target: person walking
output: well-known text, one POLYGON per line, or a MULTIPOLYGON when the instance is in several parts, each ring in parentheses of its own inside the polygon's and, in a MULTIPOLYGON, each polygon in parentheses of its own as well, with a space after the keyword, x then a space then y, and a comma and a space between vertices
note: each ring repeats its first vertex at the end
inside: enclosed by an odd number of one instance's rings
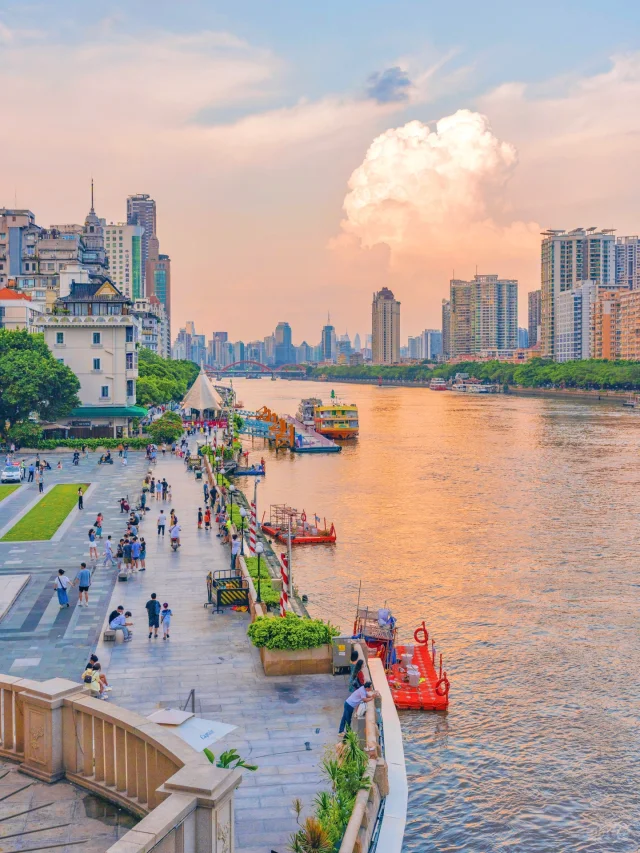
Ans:
POLYGON ((145 605, 148 615, 149 632, 148 637, 150 640, 154 631, 155 633, 155 638, 158 638, 159 621, 161 609, 160 603, 157 599, 156 593, 152 593, 150 599, 145 605))
POLYGON ((104 559, 103 566, 106 567, 108 560, 111 566, 115 565, 114 564, 114 560, 113 547, 111 540, 111 535, 108 535, 105 544, 104 559))
POLYGON ((240 540, 238 538, 237 534, 234 533, 232 536, 231 547, 231 569, 234 570, 236 569, 237 558, 240 552, 241 546, 240 540))
POLYGON ((140 571, 146 571, 146 544, 145 540, 142 536, 140 539, 140 552, 139 557, 140 567, 140 571))
POLYGON ((197 519, 197 525, 198 529, 202 529, 203 523, 203 515, 202 508, 200 507, 198 508, 197 519))
POLYGON ((20 463, 20 477, 21 481, 24 481, 26 476, 26 463, 24 459, 22 459, 20 463))
POLYGON ((95 533, 96 539, 102 539, 102 519, 100 516, 96 521, 95 529, 95 533))
POLYGON ((156 484, 156 501, 160 501, 162 496, 163 490, 163 485, 162 483, 159 479, 156 484))
POLYGON ((170 637, 170 624, 171 620, 172 612, 169 608, 169 604, 165 602, 162 609, 161 614, 161 618, 163 630, 163 639, 165 640, 170 637))
POLYGON ((87 563, 81 562, 79 570, 73 583, 74 587, 77 583, 79 586, 79 591, 78 606, 83 606, 83 594, 85 599, 84 607, 88 606, 89 602, 88 594, 91 583, 91 572, 87 567, 87 563))
POLYGON ((123 546, 123 558, 124 568, 126 572, 131 572, 132 568, 132 547, 131 543, 129 539, 125 538, 123 546))
POLYGON ((29 464, 28 471, 28 477, 27 482, 29 483, 34 481, 35 468, 35 464, 33 462, 29 464))
POLYGON ((138 569, 140 553, 140 543, 136 535, 134 537, 131 544, 132 564, 133 569, 136 570, 138 569))
POLYGON ((169 487, 168 483, 166 479, 167 478, 163 478, 161 485, 162 485, 162 497, 163 501, 167 501, 167 495, 169 487))
POLYGON ((204 498, 204 502, 207 503, 208 502, 209 492, 209 487, 207 482, 205 481, 203 485, 204 498))
POLYGON ((57 595, 60 609, 70 606, 68 596, 68 589, 71 585, 71 581, 66 575, 64 569, 58 569, 58 575, 55 580, 54 585, 57 595))
POLYGON ((166 517, 163 510, 161 510, 157 520, 157 528, 158 536, 162 535, 164 537, 165 535, 166 517))
POLYGON ((207 506, 204 513, 204 523, 205 531, 211 531, 211 510, 209 506, 207 506))
POLYGON ((354 711, 362 702, 367 703, 373 701, 377 695, 372 689, 372 683, 368 681, 348 696, 344 703, 343 712, 339 728, 339 734, 343 734, 347 727, 351 728, 351 722, 354 711))
POLYGON ((96 560, 98 559, 98 551, 96 543, 96 533, 93 527, 88 531, 89 547, 89 558, 96 560))
POLYGON ((83 510, 83 490, 81 486, 78 489, 77 493, 78 499, 78 508, 79 510, 83 510))
POLYGON ((38 492, 43 494, 44 486, 44 474, 39 470, 37 470, 35 476, 35 480, 38 486, 38 492))
POLYGON ((116 566, 119 573, 122 568, 124 556, 124 550, 123 552, 124 543, 124 539, 120 539, 116 549, 116 566))

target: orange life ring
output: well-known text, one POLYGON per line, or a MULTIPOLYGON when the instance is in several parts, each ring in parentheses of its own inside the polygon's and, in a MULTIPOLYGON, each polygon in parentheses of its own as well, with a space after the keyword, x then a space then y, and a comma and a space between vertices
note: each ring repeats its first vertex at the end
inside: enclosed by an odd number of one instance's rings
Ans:
POLYGON ((450 687, 450 683, 445 673, 437 683, 435 687, 435 691, 438 696, 444 697, 448 696, 449 691, 450 687))
POLYGON ((307 518, 306 513, 303 511, 301 515, 301 519, 303 523, 306 522, 307 518))
POLYGON ((421 626, 417 628, 414 632, 414 639, 417 644, 422 645, 428 645, 429 637, 429 633, 423 621, 421 626), (420 632, 422 632, 424 636, 424 639, 419 639, 418 634, 420 632))

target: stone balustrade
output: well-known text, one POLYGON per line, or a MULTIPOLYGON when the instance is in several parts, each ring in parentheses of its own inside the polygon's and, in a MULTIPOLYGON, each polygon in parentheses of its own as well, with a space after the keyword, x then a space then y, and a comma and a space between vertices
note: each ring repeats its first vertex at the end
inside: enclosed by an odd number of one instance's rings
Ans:
POLYGON ((137 826, 111 847, 109 853, 145 853, 158 845, 163 853, 234 853, 233 794, 242 779, 239 772, 217 768, 173 733, 137 714, 87 695, 84 686, 65 679, 57 678, 43 682, 0 675, 0 757, 18 762, 22 772, 47 782, 65 778, 142 818, 137 826))

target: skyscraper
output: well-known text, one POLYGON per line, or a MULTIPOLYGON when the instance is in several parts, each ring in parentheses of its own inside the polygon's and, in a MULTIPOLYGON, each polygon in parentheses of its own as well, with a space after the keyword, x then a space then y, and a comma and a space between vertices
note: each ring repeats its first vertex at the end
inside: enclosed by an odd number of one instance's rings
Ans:
POLYGON ((517 313, 517 299, 518 285, 516 280, 500 280, 497 275, 476 275, 472 281, 451 280, 450 287, 451 316, 450 323, 450 356, 473 355, 488 351, 508 351, 518 348, 517 313))
POLYGON ((288 322, 280 321, 276 327, 274 335, 275 339, 275 365, 279 366, 287 364, 295 363, 295 351, 292 345, 292 335, 291 328, 288 322))
POLYGON ((322 357, 322 361, 331 362, 336 361, 336 335, 334 326, 330 324, 330 317, 327 323, 323 328, 321 337, 322 357))
POLYGON ((400 302, 396 300, 392 291, 385 287, 381 291, 373 294, 372 311, 372 360, 374 364, 392 364, 400 362, 400 302))
POLYGON ((615 256, 616 268, 616 284, 622 289, 636 290, 640 289, 640 241, 638 236, 621 236, 616 238, 615 256))
POLYGON ((575 360, 588 359, 592 357, 592 329, 594 325, 594 308, 597 297, 598 287, 591 281, 577 283, 571 290, 566 290, 558 294, 556 299, 555 322, 555 357, 558 362, 564 362, 575 360))
POLYGON ((150 237, 148 244, 149 257, 146 264, 145 277, 147 295, 155 295, 164 307, 169 319, 171 315, 171 263, 169 255, 159 253, 159 241, 155 234, 150 237))
POLYGON ((449 359, 451 354, 451 304, 449 300, 443 299, 442 302, 442 355, 445 360, 449 359))
POLYGON ((578 228, 569 232, 551 229, 544 232, 541 247, 541 353, 543 357, 556 358, 555 306, 558 295, 564 291, 571 290, 576 283, 589 280, 600 286, 615 286, 616 274, 615 239, 612 229, 599 230, 593 227, 588 229, 578 228))
POLYGON ((529 347, 533 347, 539 343, 540 339, 541 313, 541 290, 537 290, 528 292, 528 327, 529 347))
POLYGON ((144 230, 141 245, 141 253, 143 276, 143 291, 146 296, 150 295, 146 288, 146 269, 149 256, 149 242, 152 236, 157 235, 156 220, 156 202, 147 194, 135 194, 127 197, 127 224, 143 226, 144 230))
POLYGON ((109 276, 121 292, 133 299, 140 299, 142 295, 142 283, 141 240, 144 230, 141 226, 122 223, 111 223, 104 226, 105 240, 105 249, 109 264, 109 276))
POLYGON ((354 351, 356 352, 360 352, 362 348, 361 343, 361 339, 359 333, 355 333, 357 334, 354 336, 353 347, 354 351))

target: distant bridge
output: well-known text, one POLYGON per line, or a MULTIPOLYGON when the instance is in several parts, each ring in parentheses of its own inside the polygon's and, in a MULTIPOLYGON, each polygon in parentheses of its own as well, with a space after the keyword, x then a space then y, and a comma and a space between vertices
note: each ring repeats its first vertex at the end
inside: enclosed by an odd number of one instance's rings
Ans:
POLYGON ((220 379, 222 375, 248 376, 258 374, 271 375, 272 378, 300 378, 306 376, 306 371, 296 364, 287 364, 276 367, 266 365, 262 363, 252 360, 239 360, 228 365, 222 368, 215 368, 207 367, 205 369, 208 374, 213 375, 220 379))

